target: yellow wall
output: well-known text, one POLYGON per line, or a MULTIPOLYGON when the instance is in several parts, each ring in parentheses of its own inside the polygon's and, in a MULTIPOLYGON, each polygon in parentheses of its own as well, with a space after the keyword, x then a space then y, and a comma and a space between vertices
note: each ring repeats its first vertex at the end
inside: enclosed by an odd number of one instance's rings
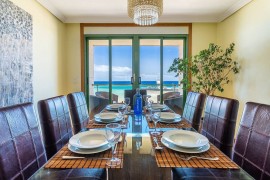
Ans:
POLYGON ((38 3, 34 0, 11 0, 14 4, 25 10, 27 12, 32 15, 33 23, 33 79, 34 101, 35 105, 39 100, 55 96, 65 93, 65 75, 66 73, 64 64, 66 59, 65 41, 66 35, 66 25, 60 21, 38 3))
POLYGON ((80 36, 80 24, 66 24, 67 30, 67 50, 66 48, 67 55, 66 62, 67 76, 66 83, 67 81, 66 87, 69 92, 65 92, 68 93, 77 91, 81 91, 81 65, 80 36))
POLYGON ((270 13, 269 9, 270 5, 270 0, 254 0, 236 13, 217 25, 217 43, 225 48, 233 41, 236 45, 234 55, 236 60, 240 63, 241 67, 240 73, 235 76, 234 82, 226 87, 225 92, 220 95, 234 98, 239 100, 240 104, 238 116, 238 125, 246 102, 251 101, 268 104, 270 104, 270 28, 270 13))
POLYGON ((203 49, 209 48, 208 47, 211 42, 212 43, 216 43, 216 37, 217 31, 216 33, 217 28, 217 24, 215 23, 193 23, 192 26, 192 55, 196 55, 197 53, 203 49))

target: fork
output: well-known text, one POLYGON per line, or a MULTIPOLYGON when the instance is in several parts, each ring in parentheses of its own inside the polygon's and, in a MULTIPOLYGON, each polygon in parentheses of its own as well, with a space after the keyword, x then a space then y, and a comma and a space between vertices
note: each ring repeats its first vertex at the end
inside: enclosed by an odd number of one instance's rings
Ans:
POLYGON ((185 161, 187 161, 193 158, 201 159, 206 160, 214 161, 219 160, 219 157, 212 157, 214 158, 210 157, 206 157, 194 156, 190 156, 186 158, 181 157, 177 154, 175 152, 176 157, 177 157, 185 161))

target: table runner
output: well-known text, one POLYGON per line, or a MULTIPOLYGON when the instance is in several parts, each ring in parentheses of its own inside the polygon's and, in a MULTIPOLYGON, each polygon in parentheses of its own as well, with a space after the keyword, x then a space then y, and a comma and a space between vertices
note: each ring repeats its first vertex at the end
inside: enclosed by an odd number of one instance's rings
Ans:
MULTIPOLYGON (((157 124, 157 128, 190 128, 192 127, 187 120, 183 119, 180 122, 176 123, 162 123, 158 122, 157 124)), ((148 124, 148 126, 150 129, 154 129, 155 128, 154 126, 154 122, 150 121, 148 117, 146 117, 146 120, 148 124)))
POLYGON ((156 136, 149 133, 151 138, 151 142, 153 147, 157 147, 153 141, 153 136, 157 137, 159 145, 163 147, 163 151, 157 150, 155 150, 155 156, 158 167, 173 167, 194 168, 202 168, 233 169, 239 169, 239 166, 235 163, 228 157, 224 154, 216 147, 212 144, 210 142, 210 149, 207 151, 203 153, 193 154, 183 153, 172 150, 166 147, 162 144, 160 140, 163 134, 156 136), (177 157, 177 155, 181 157, 186 157, 184 158, 194 155, 204 157, 219 157, 219 160, 216 161, 204 160, 194 158, 187 161, 181 159, 177 157))
POLYGON ((105 151, 91 155, 79 154, 74 153, 69 150, 67 145, 66 145, 61 149, 46 163, 45 168, 58 168, 62 169, 71 168, 123 168, 123 160, 124 154, 123 156, 126 133, 122 133, 122 141, 118 143, 116 152, 115 157, 121 159, 121 164, 117 166, 113 167, 109 167, 105 164, 107 160, 103 159, 82 159, 68 160, 64 160, 63 161, 62 156, 77 156, 90 157, 111 158, 112 154, 111 153, 111 148, 105 151))

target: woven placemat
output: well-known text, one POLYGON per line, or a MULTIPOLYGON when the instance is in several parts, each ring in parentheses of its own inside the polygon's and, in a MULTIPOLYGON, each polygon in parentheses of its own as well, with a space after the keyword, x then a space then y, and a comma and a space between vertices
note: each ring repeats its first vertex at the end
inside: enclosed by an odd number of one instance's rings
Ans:
POLYGON ((108 167, 106 164, 107 159, 82 159, 68 160, 64 160, 63 161, 62 156, 80 156, 87 157, 92 158, 90 157, 107 158, 111 158, 112 154, 111 153, 111 149, 98 153, 90 155, 81 155, 74 153, 69 150, 67 145, 65 145, 62 149, 58 151, 56 155, 55 155, 46 163, 45 168, 58 168, 62 169, 71 168, 123 168, 123 160, 124 154, 123 156, 126 133, 122 133, 122 141, 118 143, 116 152, 115 157, 121 159, 121 164, 117 166, 112 167, 108 167))
MULTIPOLYGON (((105 123, 101 123, 95 122, 94 118, 93 120, 90 120, 89 123, 88 123, 86 128, 90 129, 105 128, 106 124, 105 123)), ((125 119, 124 123, 123 121, 117 122, 122 125, 122 129, 126 129, 128 126, 129 119, 128 115, 125 115, 125 119)))
MULTIPOLYGON (((214 145, 210 144, 210 149, 207 151, 203 153, 193 154, 183 153, 172 150, 164 146, 160 141, 162 134, 161 135, 155 136, 158 140, 159 145, 163 147, 163 151, 157 150, 155 150, 155 156, 158 167, 173 167, 194 168, 207 168, 228 169, 239 169, 239 166, 235 163, 228 157, 224 154, 216 147, 214 145), (194 158, 187 161, 185 160, 180 159, 177 155, 184 158, 195 155, 195 156, 206 157, 219 157, 219 160, 216 161, 204 160, 194 158)), ((152 146, 154 147, 156 146, 154 142, 153 141, 153 136, 150 132, 152 146)))
MULTIPOLYGON (((187 120, 183 119, 180 122, 176 123, 164 123, 158 122, 157 124, 157 128, 190 128, 192 127, 191 124, 189 124, 187 120)), ((151 129, 155 128, 154 123, 155 122, 150 121, 148 117, 146 117, 146 120, 148 124, 148 127, 151 129)))

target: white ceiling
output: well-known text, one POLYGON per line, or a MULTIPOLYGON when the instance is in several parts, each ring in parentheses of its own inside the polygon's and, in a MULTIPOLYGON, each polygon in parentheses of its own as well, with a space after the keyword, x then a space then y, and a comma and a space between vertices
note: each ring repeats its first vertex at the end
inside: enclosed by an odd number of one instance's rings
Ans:
MULTIPOLYGON (((127 0, 35 0, 37 1, 63 22, 68 23, 132 23, 132 20, 128 17, 127 12, 127 0)), ((163 0, 163 13, 159 21, 159 22, 163 23, 167 23, 196 22, 219 22, 225 19, 232 14, 248 3, 253 0, 163 0)))

